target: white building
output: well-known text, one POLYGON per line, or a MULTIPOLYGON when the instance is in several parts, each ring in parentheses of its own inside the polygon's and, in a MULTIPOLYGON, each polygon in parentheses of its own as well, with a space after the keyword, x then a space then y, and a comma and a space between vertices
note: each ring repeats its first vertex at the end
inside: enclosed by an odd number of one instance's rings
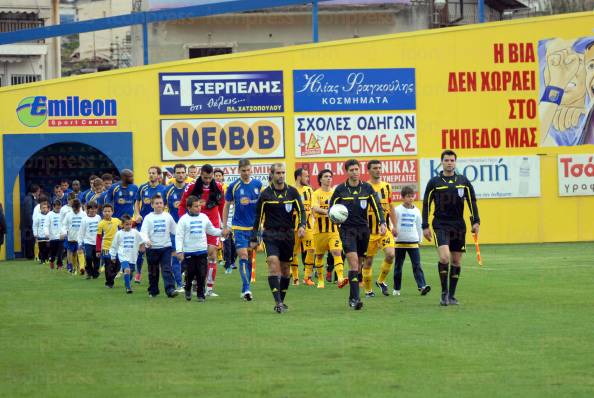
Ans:
MULTIPOLYGON (((0 86, 5 86, 31 82, 59 77, 60 73, 59 38, 0 45, 0 86)), ((52 24, 52 13, 51 0, 3 0, 0 4, 0 32, 6 32, 41 27, 52 24)))
MULTIPOLYGON (((108 61, 118 67, 123 67, 130 66, 131 26, 85 33, 79 34, 79 49, 77 53, 80 60, 99 60, 97 59, 108 61)), ((123 15, 132 13, 133 7, 133 0, 79 0, 74 3, 77 11, 77 20, 79 21, 123 15)))
MULTIPOLYGON (((169 21, 151 24, 149 28, 149 61, 152 63, 300 44, 312 42, 312 14, 311 5, 268 9, 249 12, 169 21)), ((479 22, 477 0, 337 0, 326 3, 319 4, 319 42, 409 31, 479 22)), ((486 21, 491 21, 542 14, 529 7, 535 0, 485 0, 486 21)), ((216 0, 142 0, 142 10, 156 10, 211 2, 216 0)), ((142 64, 142 39, 140 27, 133 27, 134 64, 142 64)), ((538 0, 540 4, 549 0, 538 0)))

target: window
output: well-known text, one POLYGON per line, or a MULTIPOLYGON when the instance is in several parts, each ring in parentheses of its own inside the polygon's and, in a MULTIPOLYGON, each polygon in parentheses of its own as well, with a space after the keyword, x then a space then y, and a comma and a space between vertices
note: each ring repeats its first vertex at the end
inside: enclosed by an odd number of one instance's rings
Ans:
POLYGON ((194 58, 198 58, 211 56, 218 55, 228 54, 232 53, 232 48, 228 47, 210 47, 206 48, 189 48, 189 57, 190 59, 194 58))
POLYGON ((38 81, 42 80, 40 75, 20 74, 14 74, 12 75, 11 76, 11 85, 15 85, 29 83, 38 81))

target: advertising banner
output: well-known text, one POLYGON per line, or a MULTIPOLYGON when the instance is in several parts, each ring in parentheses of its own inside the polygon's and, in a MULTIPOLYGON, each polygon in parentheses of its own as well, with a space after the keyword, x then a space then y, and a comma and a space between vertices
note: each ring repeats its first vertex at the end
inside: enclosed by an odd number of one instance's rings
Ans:
POLYGON ((206 119, 169 119, 161 120, 161 157, 163 161, 190 160, 237 159, 242 157, 253 158, 284 158, 284 121, 282 117, 269 117, 265 118, 206 119))
MULTIPOLYGON (((393 192, 393 200, 398 202, 401 198, 399 193, 404 186, 412 186, 415 192, 415 200, 418 200, 419 163, 417 159, 409 159, 403 160, 399 159, 397 160, 382 160, 382 180, 391 184, 393 192)), ((309 171, 310 175, 310 185, 315 189, 319 188, 317 177, 318 173, 324 169, 330 169, 333 173, 333 185, 337 185, 346 181, 347 177, 343 161, 319 161, 317 162, 297 162, 295 167, 301 167, 309 171)), ((360 161, 361 165, 361 178, 364 182, 369 180, 369 175, 367 171, 367 161, 360 161)))
MULTIPOLYGON (((515 157, 458 158, 456 172, 467 177, 472 184, 477 198, 485 199, 496 198, 541 197, 540 182, 540 160, 538 156, 519 156, 515 157)), ((421 193, 423 194, 429 179, 438 175, 442 170, 440 159, 421 159, 421 193)))
POLYGON ((236 113, 261 113, 284 112, 283 79, 282 71, 265 71, 261 72, 164 73, 159 73, 159 87, 160 113, 164 115, 169 114, 213 114, 236 113))
POLYGON ((558 176, 559 196, 594 196, 594 154, 582 154, 578 155, 558 155, 558 176))
POLYGON ((389 69, 355 69, 293 70, 294 102, 295 112, 327 111, 393 110, 412 110, 416 108, 415 68, 393 68, 389 69))
POLYGON ((417 153, 416 114, 385 113, 372 115, 356 115, 350 114, 322 116, 295 116, 295 155, 302 158, 311 157, 338 157, 361 156, 394 156, 413 155, 417 153))

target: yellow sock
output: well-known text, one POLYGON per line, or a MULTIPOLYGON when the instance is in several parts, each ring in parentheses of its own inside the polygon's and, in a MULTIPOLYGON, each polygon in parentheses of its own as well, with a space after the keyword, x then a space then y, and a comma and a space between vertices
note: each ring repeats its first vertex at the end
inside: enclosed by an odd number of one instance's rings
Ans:
POLYGON ((320 287, 324 286, 324 268, 323 266, 324 260, 325 259, 316 257, 315 260, 315 264, 316 272, 318 280, 318 287, 320 287))
POLYGON ((34 246, 34 255, 35 259, 39 260, 39 246, 36 241, 36 244, 34 246))
POLYGON ((369 268, 364 268, 362 269, 363 283, 365 291, 368 292, 372 291, 372 269, 371 267, 369 268))
POLYGON ((378 277, 377 282, 381 284, 385 283, 386 278, 389 273, 391 269, 391 262, 387 262, 384 260, 381 267, 379 276, 378 277))
POLYGON ((305 262, 304 260, 305 266, 305 272, 304 279, 308 279, 312 277, 311 276, 313 272, 314 261, 314 257, 313 252, 309 251, 306 253, 305 262))
POLYGON ((337 275, 338 281, 342 281, 344 278, 344 265, 343 260, 341 255, 337 255, 339 256, 333 256, 334 262, 334 271, 337 275))
POLYGON ((217 254, 217 259, 219 262, 223 260, 223 251, 220 249, 218 249, 217 254))
POLYGON ((298 264, 291 264, 291 273, 292 277, 294 280, 298 280, 299 278, 299 271, 298 264))
POLYGON ((77 258, 79 266, 79 271, 84 271, 85 269, 85 260, 84 253, 80 252, 77 252, 77 258))

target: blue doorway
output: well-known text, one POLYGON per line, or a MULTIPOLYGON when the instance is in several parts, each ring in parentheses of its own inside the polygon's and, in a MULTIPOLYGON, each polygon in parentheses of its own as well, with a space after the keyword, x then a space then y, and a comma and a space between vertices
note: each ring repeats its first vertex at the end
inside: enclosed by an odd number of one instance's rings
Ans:
MULTIPOLYGON (((28 161, 45 148, 58 144, 78 145, 82 147, 90 147, 97 153, 104 155, 117 170, 125 168, 133 169, 132 132, 124 133, 87 133, 55 134, 51 133, 43 134, 4 134, 3 139, 4 161, 4 195, 5 213, 8 230, 6 238, 6 259, 13 259, 15 255, 14 230, 20 230, 20 225, 15 225, 13 193, 17 178, 19 176, 21 185, 27 185, 24 176, 25 167, 28 161)), ((21 191, 26 192, 26 186, 21 186, 21 191)))

